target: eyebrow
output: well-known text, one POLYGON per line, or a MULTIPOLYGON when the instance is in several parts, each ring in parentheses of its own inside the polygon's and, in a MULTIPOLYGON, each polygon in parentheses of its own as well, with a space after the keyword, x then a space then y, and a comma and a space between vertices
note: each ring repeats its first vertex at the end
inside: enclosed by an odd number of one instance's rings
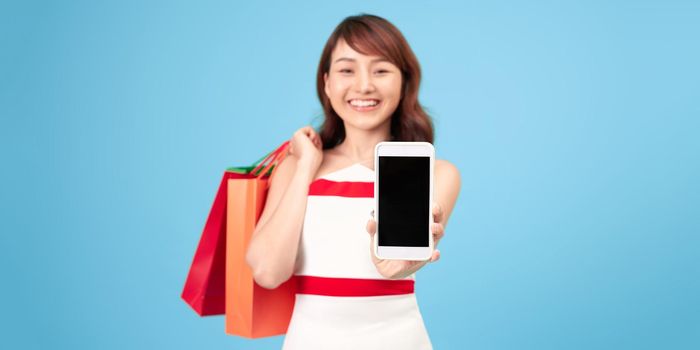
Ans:
MULTIPOLYGON (((356 59, 352 58, 344 57, 342 57, 335 60, 334 63, 341 61, 356 62, 356 59)), ((384 58, 375 58, 370 61, 371 63, 382 62, 390 62, 388 59, 384 58)))

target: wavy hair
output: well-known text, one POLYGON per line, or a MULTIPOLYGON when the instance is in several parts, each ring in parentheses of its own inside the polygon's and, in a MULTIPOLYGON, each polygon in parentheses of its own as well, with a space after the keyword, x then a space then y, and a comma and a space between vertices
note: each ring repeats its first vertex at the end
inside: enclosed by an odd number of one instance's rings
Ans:
POLYGON ((418 60, 404 37, 398 29, 386 19, 373 15, 363 14, 345 18, 335 29, 327 41, 322 53, 317 73, 317 93, 324 111, 324 121, 320 128, 319 132, 323 145, 323 149, 331 149, 344 141, 346 135, 343 121, 333 109, 330 100, 324 92, 324 74, 330 72, 331 54, 341 38, 356 51, 366 55, 376 55, 387 59, 399 68, 402 74, 402 89, 401 100, 391 118, 391 134, 394 141, 423 141, 433 143, 434 139, 433 123, 430 117, 423 109, 418 100, 421 72, 418 60))

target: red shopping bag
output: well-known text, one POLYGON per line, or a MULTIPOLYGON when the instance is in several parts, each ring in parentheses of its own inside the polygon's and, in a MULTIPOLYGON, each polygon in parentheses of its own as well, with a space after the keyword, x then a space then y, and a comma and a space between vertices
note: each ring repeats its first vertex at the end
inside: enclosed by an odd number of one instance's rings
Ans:
POLYGON ((201 316, 220 315, 225 314, 225 282, 226 250, 226 227, 228 184, 229 179, 245 179, 260 176, 267 178, 269 171, 274 166, 273 162, 286 152, 289 142, 285 142, 277 149, 269 154, 253 166, 230 168, 225 171, 217 192, 209 215, 204 228, 189 271, 181 297, 188 304, 201 316))

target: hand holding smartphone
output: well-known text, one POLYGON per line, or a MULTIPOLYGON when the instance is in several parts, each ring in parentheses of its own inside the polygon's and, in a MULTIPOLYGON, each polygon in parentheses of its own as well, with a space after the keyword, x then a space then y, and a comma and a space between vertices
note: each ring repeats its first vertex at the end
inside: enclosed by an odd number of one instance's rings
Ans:
POLYGON ((434 146, 426 142, 381 142, 375 146, 375 219, 377 223, 376 239, 374 241, 374 253, 379 259, 412 260, 424 261, 431 258, 434 244, 430 226, 433 220, 431 209, 433 194, 433 176, 435 156, 434 146))

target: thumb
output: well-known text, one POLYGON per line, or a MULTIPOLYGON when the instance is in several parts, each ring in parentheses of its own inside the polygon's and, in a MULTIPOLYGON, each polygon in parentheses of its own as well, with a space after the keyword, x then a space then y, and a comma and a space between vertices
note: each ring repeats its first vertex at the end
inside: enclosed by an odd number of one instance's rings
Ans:
POLYGON ((370 237, 373 237, 376 232, 377 224, 375 220, 374 219, 374 212, 373 210, 370 214, 370 217, 367 223, 366 228, 367 232, 370 234, 370 237))
POLYGON ((370 242, 369 246, 370 250, 370 255, 371 259, 374 264, 378 264, 381 260, 375 255, 374 248, 374 243, 377 227, 377 223, 374 219, 374 211, 371 211, 369 219, 366 226, 366 229, 370 236, 370 242))

